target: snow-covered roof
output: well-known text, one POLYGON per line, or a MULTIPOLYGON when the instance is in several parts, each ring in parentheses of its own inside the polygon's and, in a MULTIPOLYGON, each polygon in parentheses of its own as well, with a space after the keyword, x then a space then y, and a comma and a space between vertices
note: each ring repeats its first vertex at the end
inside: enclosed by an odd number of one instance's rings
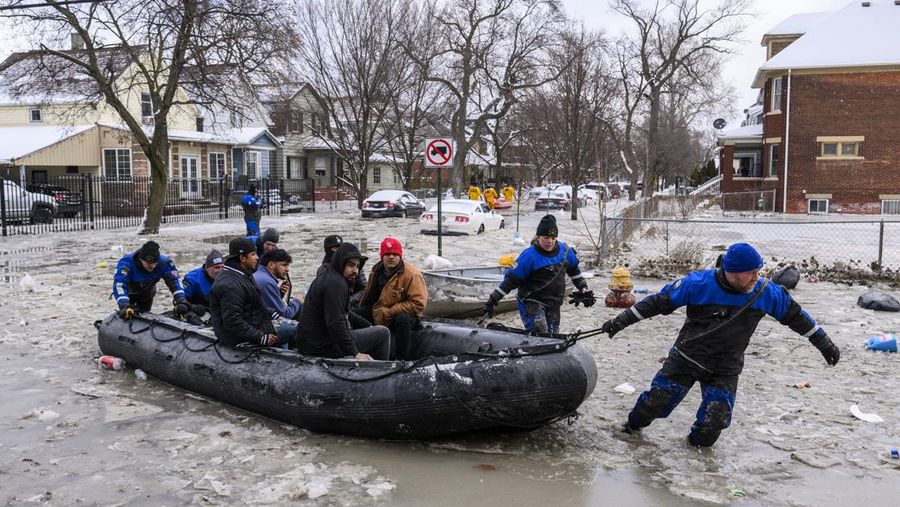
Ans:
MULTIPOLYGON (((169 129, 168 134, 170 140, 225 144, 241 146, 250 145, 263 136, 268 136, 275 144, 279 144, 277 138, 273 135, 264 127, 246 127, 242 128, 221 129, 213 132, 203 132, 187 130, 169 129)), ((117 124, 99 124, 102 126, 125 131, 130 131, 125 125, 117 124)), ((153 127, 144 127, 144 130, 149 137, 153 132, 153 127)))
POLYGON ((804 34, 760 67, 752 85, 757 89, 764 84, 767 71, 792 69, 847 68, 870 66, 900 66, 900 5, 895 5, 894 0, 871 0, 868 7, 862 6, 861 2, 856 1, 839 10, 824 17, 804 34))
POLYGON ((765 33, 762 39, 771 36, 802 35, 829 15, 833 14, 833 12, 813 12, 807 13, 796 14, 787 18, 765 33))
POLYGON ((724 131, 717 137, 720 143, 727 141, 734 142, 739 142, 743 141, 750 142, 758 142, 762 140, 763 124, 756 124, 736 128, 724 131))
POLYGON ((16 160, 60 142, 95 127, 94 125, 63 126, 32 126, 6 126, 0 127, 0 164, 14 164, 16 160))

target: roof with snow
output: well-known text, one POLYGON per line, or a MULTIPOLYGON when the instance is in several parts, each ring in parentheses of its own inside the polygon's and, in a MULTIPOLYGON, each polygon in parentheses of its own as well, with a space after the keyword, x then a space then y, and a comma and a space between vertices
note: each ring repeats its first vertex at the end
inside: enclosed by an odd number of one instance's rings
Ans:
POLYGON ((766 37, 773 36, 803 35, 811 28, 833 13, 834 12, 813 12, 811 13, 802 13, 791 16, 784 20, 764 34, 763 41, 766 37))
MULTIPOLYGON (((169 140, 226 144, 238 146, 247 146, 257 144, 264 138, 276 146, 280 146, 279 140, 264 127, 246 127, 242 128, 221 129, 214 132, 202 132, 187 130, 168 129, 169 140)), ((126 131, 130 131, 125 125, 115 124, 101 124, 101 126, 126 131)), ((152 135, 153 127, 143 127, 148 136, 152 135)))
POLYGON ((718 136, 719 143, 731 142, 729 143, 742 142, 761 142, 763 131, 763 124, 756 124, 736 128, 724 131, 718 136))
POLYGON ((765 63, 758 71, 753 84, 754 88, 760 88, 764 83, 767 71, 794 69, 843 68, 882 66, 900 66, 900 5, 895 5, 894 0, 871 0, 868 7, 863 7, 860 1, 855 1, 842 9, 824 16, 819 22, 810 27, 807 32, 765 63))
POLYGON ((51 146, 95 127, 95 125, 61 126, 32 126, 6 126, 0 127, 0 164, 14 164, 16 160, 51 146))

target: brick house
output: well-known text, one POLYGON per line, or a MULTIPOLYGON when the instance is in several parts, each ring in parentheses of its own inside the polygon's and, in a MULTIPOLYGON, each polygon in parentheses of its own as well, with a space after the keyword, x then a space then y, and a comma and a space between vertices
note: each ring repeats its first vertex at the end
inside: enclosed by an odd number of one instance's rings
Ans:
POLYGON ((900 0, 855 1, 836 12, 802 14, 790 17, 764 35, 761 43, 766 49, 767 60, 758 70, 752 87, 760 89, 760 102, 747 111, 747 118, 742 126, 719 135, 722 193, 775 191, 775 210, 794 213, 900 214, 900 86, 900 0))

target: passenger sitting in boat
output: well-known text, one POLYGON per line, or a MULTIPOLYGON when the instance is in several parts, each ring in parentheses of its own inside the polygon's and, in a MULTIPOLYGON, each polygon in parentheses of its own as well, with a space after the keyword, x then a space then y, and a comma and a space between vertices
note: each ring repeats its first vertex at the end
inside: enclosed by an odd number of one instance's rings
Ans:
POLYGON ((356 246, 350 243, 344 243, 333 253, 331 261, 326 269, 321 270, 309 287, 301 314, 296 341, 301 352, 307 355, 335 358, 350 356, 358 360, 387 359, 390 351, 390 332, 386 327, 379 325, 351 330, 350 319, 356 315, 349 312, 350 290, 358 274, 367 259, 359 251, 356 246))
POLYGON ((424 279, 420 271, 413 265, 403 260, 401 243, 393 238, 385 238, 381 244, 380 250, 381 262, 375 265, 371 271, 368 284, 361 300, 359 308, 353 311, 369 321, 389 328, 392 334, 390 359, 408 358, 411 351, 409 340, 412 330, 418 325, 426 307, 428 293, 424 279))
MULTIPOLYGON (((321 266, 318 268, 317 275, 322 273, 329 266, 333 254, 343 242, 342 237, 338 235, 328 235, 324 241, 324 248, 325 254, 321 266)), ((367 277, 361 269, 351 288, 350 304, 350 308, 354 308, 358 306, 360 300, 367 285, 367 277)))
POLYGON ((560 308, 564 300, 566 287, 565 275, 568 274, 576 288, 582 292, 588 292, 588 286, 578 266, 579 262, 576 251, 558 240, 558 229, 554 215, 547 214, 541 219, 536 232, 536 236, 529 247, 518 256, 513 268, 507 271, 504 279, 491 294, 483 310, 485 317, 493 317, 495 305, 513 289, 518 289, 517 299, 520 316, 525 327, 529 332, 558 332, 560 323, 560 308))
POLYGON ((191 305, 192 313, 199 317, 201 317, 209 311, 209 296, 215 279, 224 267, 223 255, 217 250, 213 248, 207 256, 205 261, 202 266, 191 271, 184 276, 183 283, 186 298, 191 305))
POLYGON ((121 317, 126 320, 139 312, 150 312, 156 292, 156 285, 162 278, 173 294, 176 315, 182 316, 190 312, 191 308, 185 297, 185 291, 178 277, 177 268, 172 260, 160 254, 160 247, 155 241, 148 241, 136 251, 122 257, 118 262, 114 277, 113 292, 121 317))
POLYGON ((290 285, 281 285, 282 281, 289 279, 289 271, 292 258, 285 250, 276 248, 264 254, 255 273, 252 275, 260 294, 264 306, 274 308, 281 316, 288 319, 297 320, 303 305, 300 299, 291 297, 287 294, 288 298, 286 303, 281 292, 281 287, 287 286, 287 291, 291 290, 290 285))
POLYGON ((283 320, 277 331, 272 319, 275 310, 264 306, 252 275, 256 269, 257 261, 255 246, 252 241, 244 237, 232 239, 229 245, 229 254, 225 260, 225 267, 214 282, 210 297, 211 323, 216 336, 225 345, 234 346, 245 344, 273 346, 287 344, 293 337, 297 325, 283 320))

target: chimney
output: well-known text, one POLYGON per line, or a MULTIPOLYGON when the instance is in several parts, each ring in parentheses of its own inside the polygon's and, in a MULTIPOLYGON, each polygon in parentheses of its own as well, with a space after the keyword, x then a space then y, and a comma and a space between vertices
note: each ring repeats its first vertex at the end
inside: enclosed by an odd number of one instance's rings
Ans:
POLYGON ((70 33, 71 49, 74 50, 81 50, 85 49, 85 43, 83 39, 80 34, 76 33, 70 33))
POLYGON ((863 1, 861 5, 863 6, 861 7, 870 7, 871 3, 867 1, 863 1))

